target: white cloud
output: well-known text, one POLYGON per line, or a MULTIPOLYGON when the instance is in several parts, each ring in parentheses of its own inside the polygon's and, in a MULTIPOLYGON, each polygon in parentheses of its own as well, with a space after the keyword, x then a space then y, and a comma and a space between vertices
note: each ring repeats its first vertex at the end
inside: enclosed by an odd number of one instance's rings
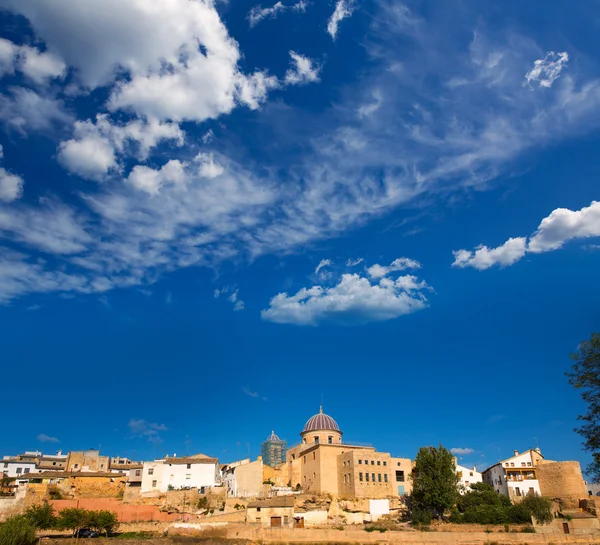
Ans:
POLYGON ((461 456, 473 454, 475 450, 471 448, 451 448, 450 451, 453 455, 454 454, 458 456, 461 456))
POLYGON ((349 267, 353 267, 358 265, 363 262, 364 262, 364 259, 362 258, 357 258, 355 259, 349 258, 346 263, 346 266, 349 267))
POLYGON ((550 88, 556 79, 560 77, 561 73, 568 63, 569 57, 567 52, 562 52, 556 53, 552 51, 547 53, 544 59, 539 59, 534 62, 534 67, 525 75, 525 79, 530 87, 534 81, 540 87, 550 88))
MULTIPOLYGON (((16 200, 22 196, 24 182, 21 177, 10 172, 5 169, 0 167, 0 201, 9 202, 16 200)), ((0 162, 4 157, 2 144, 0 147, 0 162)))
POLYGON ((268 17, 275 19, 279 13, 285 11, 287 8, 279 1, 270 8, 263 8, 259 5, 253 7, 249 12, 247 17, 251 28, 253 27, 259 23, 259 22, 268 17))
POLYGON ((20 176, 11 173, 5 169, 0 167, 0 201, 11 202, 20 198, 22 194, 24 182, 20 176))
POLYGON ((22 135, 26 135, 30 131, 49 131, 56 125, 66 125, 72 123, 72 115, 66 111, 63 102, 52 97, 39 94, 32 90, 19 87, 11 87, 6 94, 0 95, 0 121, 8 127, 22 135))
POLYGON ((511 238, 502 245, 491 250, 486 246, 480 246, 475 251, 461 250, 453 252, 455 259, 453 266, 462 268, 469 267, 485 270, 495 265, 506 266, 512 265, 528 253, 541 253, 560 249, 565 243, 575 239, 585 239, 600 236, 600 202, 592 201, 591 205, 575 211, 562 208, 556 209, 547 217, 543 219, 535 232, 529 239, 525 237, 511 238))
POLYGON ((128 423, 128 427, 130 432, 134 437, 145 438, 149 441, 155 443, 163 442, 159 434, 162 432, 168 431, 168 427, 164 424, 152 423, 142 419, 131 418, 128 423))
POLYGON ((233 308, 234 312, 243 311, 245 307, 245 305, 243 301, 239 299, 238 295, 239 293, 239 289, 236 289, 230 296, 228 299, 233 305, 233 308))
POLYGON ((490 249, 486 246, 480 246, 473 251, 461 250, 453 252, 455 259, 453 266, 458 268, 473 267, 479 270, 485 270, 495 265, 506 266, 510 266, 523 257, 527 251, 527 243, 526 238, 511 238, 499 247, 490 249))
POLYGON ((290 69, 286 72, 284 80, 287 85, 302 85, 319 81, 319 76, 320 66, 313 66, 313 61, 309 58, 291 51, 289 51, 294 67, 290 69))
POLYGON ((383 102, 382 96, 378 89, 374 89, 372 92, 372 101, 366 103, 360 106, 357 110, 357 115, 361 118, 369 117, 370 116, 379 110, 383 102))
POLYGON ((16 70, 22 72, 24 75, 38 84, 43 84, 53 78, 62 78, 66 73, 66 65, 63 60, 54 54, 49 52, 41 52, 37 49, 29 46, 19 46, 5 39, 0 38, 0 77, 5 74, 14 74, 16 70))
POLYGON ((128 177, 127 182, 137 189, 145 192, 151 195, 157 195, 160 191, 162 186, 167 183, 178 184, 183 184, 187 178, 184 170, 186 165, 178 160, 171 160, 158 170, 139 165, 134 167, 128 177))
POLYGON ((411 269, 417 269, 421 268, 421 264, 417 261, 404 257, 395 259, 389 266, 384 266, 376 264, 366 269, 367 274, 372 278, 381 278, 394 271, 401 271, 411 269))
POLYGON ((200 175, 206 178, 215 178, 219 176, 225 172, 222 166, 215 162, 213 154, 199 153, 195 158, 195 162, 200 163, 199 172, 200 175))
POLYGON ((402 276, 395 279, 383 278, 377 283, 356 274, 343 274, 339 283, 332 287, 313 286, 309 288, 303 288, 293 295, 282 292, 271 299, 269 307, 261 312, 262 320, 299 325, 317 325, 324 322, 332 322, 344 324, 355 324, 388 320, 426 308, 427 300, 423 292, 429 288, 425 282, 419 282, 415 276, 402 276))
POLYGON ((301 0, 298 2, 290 6, 286 6, 280 1, 279 1, 271 7, 264 8, 260 5, 252 7, 248 14, 247 18, 249 22, 250 27, 253 27, 266 18, 277 19, 278 14, 290 10, 302 13, 306 11, 308 4, 307 0, 301 0))
POLYGON ((37 436, 37 440, 41 442, 59 443, 60 441, 58 438, 44 434, 42 433, 37 436))
POLYGON ((335 9, 328 22, 327 31, 335 41, 337 36, 339 23, 344 19, 350 17, 354 10, 354 0, 337 0, 335 9))
POLYGON ((322 259, 314 271, 316 275, 319 275, 319 273, 323 268, 331 266, 333 264, 332 260, 328 259, 322 259))
POLYGON ((81 177, 100 181, 113 169, 118 170, 120 165, 117 159, 117 153, 124 155, 130 154, 136 156, 141 160, 145 160, 152 149, 164 140, 170 140, 179 146, 183 145, 185 135, 176 123, 161 122, 155 119, 143 120, 137 119, 123 125, 113 123, 106 114, 99 114, 94 123, 90 120, 74 122, 74 139, 60 143, 58 157, 59 161, 65 168, 81 177), (128 149, 133 145, 136 149, 128 149))

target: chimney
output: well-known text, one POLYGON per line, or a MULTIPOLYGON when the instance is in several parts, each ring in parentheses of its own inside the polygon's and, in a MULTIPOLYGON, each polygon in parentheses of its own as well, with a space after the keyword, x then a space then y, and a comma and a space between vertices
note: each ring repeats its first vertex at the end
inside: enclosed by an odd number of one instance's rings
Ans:
POLYGON ((514 450, 514 456, 518 456, 519 454, 520 453, 516 450, 514 450))

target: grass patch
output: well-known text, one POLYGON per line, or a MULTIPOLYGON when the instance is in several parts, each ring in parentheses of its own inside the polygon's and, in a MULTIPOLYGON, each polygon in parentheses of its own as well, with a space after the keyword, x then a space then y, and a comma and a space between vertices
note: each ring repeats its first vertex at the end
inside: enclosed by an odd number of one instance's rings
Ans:
POLYGON ((133 531, 129 532, 124 532, 111 536, 111 539, 140 539, 142 540, 155 538, 159 536, 157 533, 148 531, 138 531, 136 532, 133 531))

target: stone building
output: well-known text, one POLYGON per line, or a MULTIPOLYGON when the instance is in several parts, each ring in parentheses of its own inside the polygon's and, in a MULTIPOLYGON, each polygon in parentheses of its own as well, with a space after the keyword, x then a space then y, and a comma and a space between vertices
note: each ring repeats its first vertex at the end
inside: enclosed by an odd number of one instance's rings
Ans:
POLYGON ((66 468, 67 472, 105 472, 109 470, 110 464, 110 456, 101 456, 99 451, 94 449, 90 449, 83 451, 73 451, 69 452, 66 464, 66 468))
POLYGON ((264 463, 269 466, 274 467, 284 462, 285 462, 285 455, 287 448, 287 441, 281 439, 272 431, 271 435, 268 437, 266 441, 261 444, 261 456, 264 463))
POLYGON ((350 443, 345 443, 342 439, 343 433, 334 419, 323 413, 321 408, 319 413, 309 419, 300 434, 302 442, 288 450, 286 457, 289 481, 292 487, 301 488, 307 493, 322 494, 327 493, 339 496, 377 498, 408 495, 411 490, 410 476, 412 464, 410 459, 393 457, 388 453, 377 452, 374 447, 350 443))
POLYGON ((295 499, 292 497, 275 497, 277 498, 255 500, 247 505, 246 522, 251 523, 257 523, 265 527, 285 528, 304 527, 302 516, 295 517, 294 512, 295 499))
POLYGON ((260 456, 253 463, 249 458, 223 465, 221 469, 222 482, 226 488, 228 498, 229 497, 248 498, 257 497, 266 493, 265 483, 269 478, 267 467, 263 462, 260 456))

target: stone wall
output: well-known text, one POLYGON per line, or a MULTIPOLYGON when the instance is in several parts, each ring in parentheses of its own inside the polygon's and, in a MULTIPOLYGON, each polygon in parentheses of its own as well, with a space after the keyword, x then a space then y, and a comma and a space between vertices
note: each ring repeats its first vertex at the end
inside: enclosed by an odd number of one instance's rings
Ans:
POLYGON ((587 493, 579 462, 573 461, 567 461, 563 462, 556 462, 540 463, 536 469, 542 495, 551 498, 560 498, 566 500, 577 501, 573 507, 578 507, 578 500, 587 498, 587 493))

